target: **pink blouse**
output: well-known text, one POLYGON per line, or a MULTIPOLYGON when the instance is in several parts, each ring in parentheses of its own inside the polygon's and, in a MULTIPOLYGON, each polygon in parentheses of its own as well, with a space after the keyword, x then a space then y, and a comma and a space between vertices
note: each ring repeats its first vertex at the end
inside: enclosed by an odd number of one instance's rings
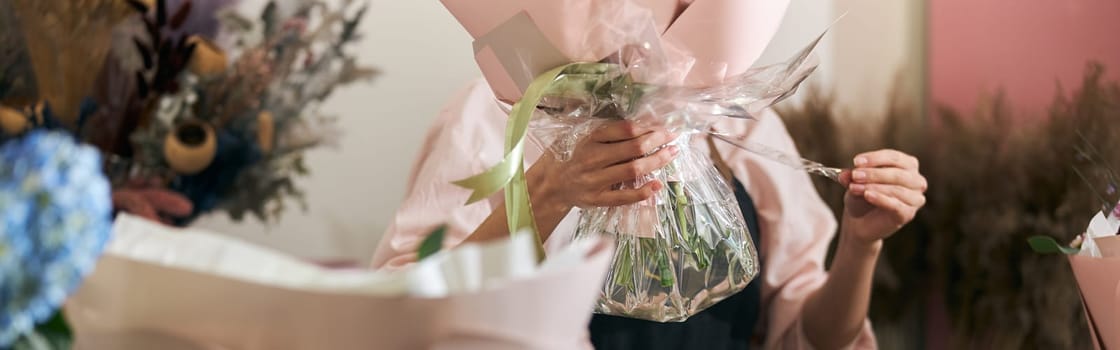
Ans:
MULTIPOLYGON (((405 200, 394 217, 373 258, 373 266, 380 268, 396 268, 413 262, 420 241, 437 226, 445 223, 448 227, 445 245, 454 246, 459 244, 485 220, 503 199, 500 193, 487 200, 464 206, 470 192, 451 183, 476 174, 499 161, 502 156, 506 115, 495 102, 494 94, 484 80, 479 79, 457 94, 443 110, 426 136, 420 155, 412 169, 405 200)), ((765 270, 762 274, 762 298, 767 349, 810 349, 800 324, 802 306, 809 295, 825 282, 824 258, 837 226, 833 213, 820 198, 807 174, 759 157, 718 141, 719 153, 756 202, 762 237, 759 251, 765 270)), ((797 149, 780 118, 774 112, 769 112, 756 121, 726 120, 715 126, 719 131, 747 136, 751 140, 794 155, 797 149)), ((565 218, 545 244, 550 252, 567 243, 573 233, 578 217, 577 208, 565 218)), ((863 330, 849 348, 872 349, 877 347, 869 322, 865 321, 863 330)), ((543 150, 529 142, 525 157, 528 164, 537 161, 543 150)))

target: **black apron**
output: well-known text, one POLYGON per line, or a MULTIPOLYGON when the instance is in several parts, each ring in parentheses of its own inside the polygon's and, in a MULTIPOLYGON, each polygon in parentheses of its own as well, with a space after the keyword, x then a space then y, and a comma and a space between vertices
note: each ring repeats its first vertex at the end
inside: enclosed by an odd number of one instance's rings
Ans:
MULTIPOLYGON (((591 342, 597 350, 648 349, 732 349, 741 350, 750 348, 756 325, 760 317, 761 307, 761 283, 763 267, 760 260, 759 273, 744 290, 694 315, 684 322, 663 323, 597 314, 593 316, 590 325, 591 342)), ((753 200, 739 181, 735 179, 733 183, 736 196, 756 249, 760 248, 760 231, 757 212, 753 200)))

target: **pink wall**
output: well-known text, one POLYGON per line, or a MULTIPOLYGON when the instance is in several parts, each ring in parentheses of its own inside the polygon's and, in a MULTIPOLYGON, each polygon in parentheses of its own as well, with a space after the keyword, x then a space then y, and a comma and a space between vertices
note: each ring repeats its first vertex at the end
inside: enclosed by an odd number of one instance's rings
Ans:
POLYGON ((929 8, 929 77, 931 103, 948 105, 963 111, 972 111, 981 93, 991 93, 1002 87, 1017 112, 1041 115, 1052 100, 1059 80, 1066 93, 1079 84, 1087 62, 1092 59, 1104 63, 1110 79, 1120 78, 1120 0, 927 0, 929 8))

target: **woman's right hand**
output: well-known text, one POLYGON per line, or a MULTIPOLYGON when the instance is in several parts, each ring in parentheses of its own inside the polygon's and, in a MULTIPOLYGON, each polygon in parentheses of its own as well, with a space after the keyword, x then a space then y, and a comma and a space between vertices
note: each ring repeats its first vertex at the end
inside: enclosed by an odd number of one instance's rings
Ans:
MULTIPOLYGON (((627 121, 606 123, 574 147, 570 160, 560 161, 548 151, 525 172, 532 210, 542 242, 547 240, 555 229, 574 207, 617 206, 636 203, 653 197, 664 185, 657 180, 651 181, 638 188, 621 188, 617 185, 635 180, 665 166, 676 157, 680 150, 675 146, 662 147, 675 140, 676 136, 659 128, 639 126, 627 121)), ((506 212, 503 205, 494 210, 488 218, 467 237, 465 241, 483 241, 510 236, 506 221, 506 212)))
POLYGON ((655 127, 643 127, 628 121, 620 121, 606 124, 595 130, 575 147, 569 160, 559 161, 547 151, 526 173, 533 208, 539 218, 544 211, 566 214, 574 207, 605 207, 626 205, 652 198, 665 185, 655 179, 638 188, 621 188, 617 185, 635 180, 665 166, 677 156, 679 149, 674 145, 663 147, 677 139, 676 135, 655 127))

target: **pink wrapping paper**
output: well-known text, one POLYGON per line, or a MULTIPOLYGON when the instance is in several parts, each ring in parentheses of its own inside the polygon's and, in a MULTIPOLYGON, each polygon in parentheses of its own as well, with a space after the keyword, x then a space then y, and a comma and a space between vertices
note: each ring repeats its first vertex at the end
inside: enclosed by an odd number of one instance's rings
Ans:
MULTIPOLYGON (((588 349, 587 325, 612 252, 610 241, 601 240, 555 255, 532 272, 494 273, 510 255, 532 254, 531 240, 496 243, 444 252, 423 263, 408 279, 384 278, 384 272, 322 269, 305 282, 297 276, 318 267, 297 265, 261 248, 241 248, 240 243, 205 244, 184 240, 183 248, 166 249, 171 239, 150 239, 135 232, 127 245, 115 242, 77 293, 67 302, 66 314, 76 336, 76 349, 277 349, 588 349), (433 276, 445 276, 444 284, 473 279, 457 273, 472 261, 482 261, 484 268, 472 274, 497 276, 463 292, 431 297, 412 296, 394 282, 425 281, 416 291, 433 294, 433 276), (252 264, 253 275, 235 278, 234 270, 245 271, 244 264, 252 264), (384 288, 364 281, 390 280, 384 288)), ((189 235, 194 233, 150 232, 151 235, 189 235)))
POLYGON ((639 31, 637 27, 645 27, 659 35, 673 70, 678 70, 678 78, 670 82, 691 86, 710 86, 721 82, 727 77, 745 72, 760 56, 777 30, 788 4, 787 0, 441 0, 476 41, 475 45, 476 61, 498 99, 508 102, 516 101, 534 76, 567 62, 591 62, 603 59, 631 42, 628 37, 639 31), (522 15, 533 25, 510 25, 522 15), (523 66, 509 65, 510 61, 529 62, 523 66))
POLYGON ((1113 236, 1101 237, 1097 237, 1093 239, 1102 256, 1107 257, 1120 257, 1120 235, 1111 235, 1113 236))
POLYGON ((1090 324, 1091 335, 1096 349, 1120 349, 1120 257, 1112 257, 1096 258, 1080 255, 1070 255, 1069 260, 1079 287, 1090 324))

